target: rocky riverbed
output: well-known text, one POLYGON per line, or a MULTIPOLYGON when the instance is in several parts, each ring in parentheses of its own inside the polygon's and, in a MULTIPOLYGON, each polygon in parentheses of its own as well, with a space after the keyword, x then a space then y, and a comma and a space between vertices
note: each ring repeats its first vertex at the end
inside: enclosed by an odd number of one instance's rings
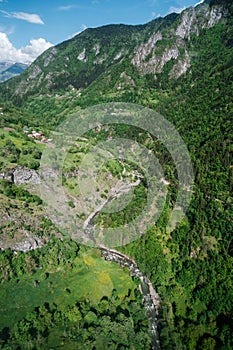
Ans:
POLYGON ((122 267, 127 267, 129 270, 131 276, 135 276, 140 279, 141 283, 139 287, 140 292, 143 296, 143 302, 146 309, 147 315, 150 323, 152 342, 152 350, 160 350, 159 336, 158 335, 157 324, 158 312, 160 304, 160 298, 158 294, 155 290, 150 280, 141 272, 136 263, 133 259, 126 255, 113 249, 109 249, 103 246, 99 246, 100 250, 101 248, 102 255, 106 260, 118 263, 122 267))

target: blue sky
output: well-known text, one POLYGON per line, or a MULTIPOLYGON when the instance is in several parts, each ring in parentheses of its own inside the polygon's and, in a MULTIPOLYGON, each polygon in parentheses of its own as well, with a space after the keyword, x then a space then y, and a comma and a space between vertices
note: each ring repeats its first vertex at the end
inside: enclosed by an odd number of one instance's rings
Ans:
POLYGON ((0 61, 12 61, 31 62, 44 50, 51 46, 66 40, 87 27, 96 27, 107 24, 114 23, 137 24, 143 24, 157 17, 166 15, 171 12, 179 12, 186 7, 193 6, 199 1, 197 0, 96 0, 0 0, 0 61))

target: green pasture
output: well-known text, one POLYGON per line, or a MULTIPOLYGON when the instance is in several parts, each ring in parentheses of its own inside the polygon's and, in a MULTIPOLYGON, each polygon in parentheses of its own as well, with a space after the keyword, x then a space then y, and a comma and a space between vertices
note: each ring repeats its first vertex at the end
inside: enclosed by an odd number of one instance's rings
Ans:
POLYGON ((0 285, 0 329, 6 327, 12 327, 14 323, 26 316, 26 314, 33 311, 35 307, 42 305, 45 303, 60 305, 71 305, 81 299, 89 299, 92 304, 97 304, 103 296, 111 297, 114 288, 121 300, 128 295, 129 289, 134 290, 136 285, 126 270, 120 269, 117 264, 106 262, 103 258, 94 256, 91 251, 87 253, 83 253, 80 257, 76 258, 76 266, 72 268, 67 268, 59 267, 55 272, 50 272, 43 270, 38 270, 31 275, 24 275, 17 279, 15 279, 0 285))

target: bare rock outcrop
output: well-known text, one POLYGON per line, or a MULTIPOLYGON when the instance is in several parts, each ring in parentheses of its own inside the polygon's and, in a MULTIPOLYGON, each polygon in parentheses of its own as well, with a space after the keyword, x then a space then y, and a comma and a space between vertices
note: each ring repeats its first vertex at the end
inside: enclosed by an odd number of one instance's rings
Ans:
POLYGON ((224 18, 227 14, 223 7, 219 6, 215 6, 211 7, 207 4, 201 4, 198 6, 189 8, 183 11, 180 16, 175 28, 171 28, 169 32, 165 33, 163 31, 159 31, 150 36, 148 41, 139 45, 136 50, 131 63, 138 68, 139 72, 143 75, 150 74, 157 74, 162 73, 165 65, 172 60, 174 60, 174 64, 169 73, 169 77, 176 79, 187 72, 191 65, 190 55, 193 54, 188 52, 187 44, 187 40, 189 41, 192 35, 198 36, 202 28, 210 28, 217 24, 221 18, 224 18), (157 42, 162 41, 161 44, 157 42), (185 56, 183 53, 185 49, 185 56))
POLYGON ((190 9, 186 11, 185 10, 181 20, 181 21, 176 30, 176 35, 182 38, 183 39, 188 38, 186 39, 190 39, 191 32, 197 35, 199 34, 199 32, 198 27, 196 21, 196 12, 194 8, 190 8, 190 9))
POLYGON ((23 166, 17 166, 13 171, 11 177, 13 183, 21 185, 20 184, 30 183, 33 184, 39 184, 40 182, 40 178, 38 174, 35 170, 27 168, 23 166))
POLYGON ((149 54, 151 53, 156 44, 159 40, 162 40, 162 36, 160 32, 156 32, 158 33, 153 34, 146 43, 141 44, 137 49, 134 57, 131 62, 132 64, 136 66, 141 67, 142 62, 144 62, 149 54))
POLYGON ((16 243, 10 248, 15 251, 19 251, 26 252, 30 250, 34 250, 39 248, 43 246, 44 243, 42 241, 39 237, 29 237, 24 240, 16 243))

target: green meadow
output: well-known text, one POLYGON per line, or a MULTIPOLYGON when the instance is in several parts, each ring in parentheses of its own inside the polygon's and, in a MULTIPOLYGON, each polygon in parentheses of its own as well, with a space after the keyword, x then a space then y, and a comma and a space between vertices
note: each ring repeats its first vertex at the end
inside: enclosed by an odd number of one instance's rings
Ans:
POLYGON ((74 260, 73 267, 61 266, 55 269, 51 268, 46 273, 44 269, 40 269, 31 274, 25 274, 2 284, 0 290, 0 328, 8 327, 11 328, 15 323, 23 318, 37 307, 47 303, 51 305, 54 304, 60 307, 68 305, 72 305, 79 300, 89 300, 93 305, 97 305, 100 301, 102 297, 110 297, 114 289, 122 301, 128 294, 129 290, 134 290, 137 286, 130 276, 127 270, 120 269, 117 264, 106 262, 103 258, 90 251, 83 253, 74 260))

